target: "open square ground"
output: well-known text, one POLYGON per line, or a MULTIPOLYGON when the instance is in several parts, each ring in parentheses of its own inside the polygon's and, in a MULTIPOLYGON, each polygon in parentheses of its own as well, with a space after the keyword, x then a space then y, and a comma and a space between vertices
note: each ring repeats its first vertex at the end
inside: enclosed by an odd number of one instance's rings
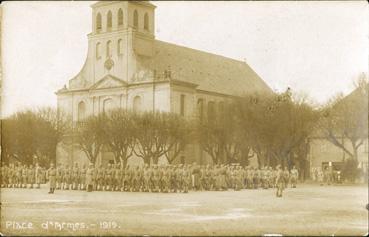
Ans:
POLYGON ((222 191, 224 192, 207 191, 184 193, 150 193, 106 192, 61 191, 57 190, 54 195, 47 194, 47 188, 37 189, 1 189, 1 232, 6 235, 257 235, 270 234, 295 235, 299 234, 308 235, 349 235, 362 236, 368 232, 368 212, 365 206, 368 202, 368 190, 366 186, 319 186, 306 184, 294 189, 286 189, 283 198, 276 198, 274 189, 262 190, 222 191))

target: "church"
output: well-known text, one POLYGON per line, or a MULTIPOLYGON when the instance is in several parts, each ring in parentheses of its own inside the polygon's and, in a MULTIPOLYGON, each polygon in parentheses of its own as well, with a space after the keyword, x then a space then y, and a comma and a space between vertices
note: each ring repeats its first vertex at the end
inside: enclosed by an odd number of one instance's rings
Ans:
MULTIPOLYGON (((92 31, 88 36, 88 49, 86 61, 78 74, 69 80, 68 85, 56 92, 58 109, 70 115, 74 124, 91 115, 117 108, 127 109, 137 111, 161 111, 177 113, 186 118, 205 117, 210 111, 214 111, 229 99, 251 93, 267 93, 272 91, 267 84, 244 62, 158 40, 155 36, 155 5, 147 1, 101 1, 92 5, 92 31)), ((59 144, 57 151, 57 162, 71 164, 75 162, 87 163, 87 159, 82 151, 78 150, 73 142, 73 135, 70 135, 71 145, 59 144)), ((203 164, 211 160, 198 146, 194 144, 187 147, 180 159, 203 164)), ((106 148, 97 161, 104 164, 112 161, 112 154, 106 148)))

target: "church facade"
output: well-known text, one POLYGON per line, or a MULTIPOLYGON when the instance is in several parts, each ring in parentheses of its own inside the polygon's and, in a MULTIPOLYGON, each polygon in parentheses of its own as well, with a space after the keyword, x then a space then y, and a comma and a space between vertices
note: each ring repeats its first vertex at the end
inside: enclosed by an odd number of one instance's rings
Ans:
MULTIPOLYGON (((221 56, 160 41, 155 38, 155 6, 148 1, 101 1, 92 5, 92 31, 88 36, 88 49, 87 58, 81 70, 74 78, 70 79, 68 85, 56 92, 57 96, 58 109, 70 115, 74 123, 81 121, 86 117, 117 108, 139 111, 161 111, 177 113, 186 118, 192 118, 197 116, 206 117, 209 111, 214 111, 221 107, 224 102, 234 97, 250 93, 267 93, 272 91, 265 83, 246 63, 221 56)), ((87 159, 83 153, 75 147, 72 140, 71 145, 60 145, 57 150, 57 161, 70 164, 74 162, 85 163, 87 159)), ((209 158, 200 150, 198 145, 193 144, 187 147, 185 152, 186 160, 195 161, 199 163, 209 162, 209 158)), ((102 163, 110 162, 113 158, 109 151, 105 149, 98 160, 102 163)))

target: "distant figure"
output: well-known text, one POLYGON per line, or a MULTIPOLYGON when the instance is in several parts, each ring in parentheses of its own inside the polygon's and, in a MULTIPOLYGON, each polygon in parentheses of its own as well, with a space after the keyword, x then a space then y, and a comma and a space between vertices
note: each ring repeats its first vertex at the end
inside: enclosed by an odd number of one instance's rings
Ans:
POLYGON ((95 179, 96 178, 95 175, 95 169, 93 163, 91 163, 90 162, 89 167, 86 171, 86 176, 85 180, 86 188, 87 192, 91 192, 93 190, 95 179))
POLYGON ((282 197, 283 189, 284 189, 285 181, 283 170, 282 170, 280 165, 277 165, 277 171, 276 182, 275 187, 276 185, 277 191, 276 196, 278 197, 282 197))
POLYGON ((296 188, 296 186, 298 178, 298 171, 294 165, 293 168, 291 171, 291 176, 290 180, 291 182, 291 186, 292 188, 296 188))
POLYGON ((56 168, 55 170, 54 165, 53 162, 47 172, 48 179, 49 181, 50 189, 49 194, 53 194, 56 187, 56 168))
POLYGON ((40 187, 42 176, 42 172, 41 168, 37 162, 36 164, 35 172, 36 184, 37 184, 36 188, 39 189, 40 189, 40 187))

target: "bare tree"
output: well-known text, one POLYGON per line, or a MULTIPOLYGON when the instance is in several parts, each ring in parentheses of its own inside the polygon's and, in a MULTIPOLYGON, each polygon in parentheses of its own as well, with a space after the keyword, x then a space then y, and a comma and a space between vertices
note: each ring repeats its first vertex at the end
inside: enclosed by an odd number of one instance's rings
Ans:
POLYGON ((156 164, 160 156, 164 155, 165 151, 165 144, 166 134, 164 121, 162 119, 162 113, 154 112, 145 112, 141 113, 136 113, 134 116, 134 121, 135 137, 137 144, 133 151, 137 156, 142 158, 145 163, 148 164, 152 162, 156 164))
POLYGON ((106 143, 110 148, 114 154, 115 158, 115 163, 120 162, 125 168, 127 163, 128 158, 132 156, 134 147, 136 143, 135 140, 135 132, 133 119, 133 114, 128 111, 120 109, 111 111, 108 115, 104 139, 106 143))
POLYGON ((179 155, 184 150, 190 139, 192 134, 191 122, 186 120, 182 117, 176 114, 167 114, 165 117, 166 120, 165 125, 166 129, 164 130, 167 132, 165 142, 164 154, 167 159, 168 163, 172 163, 179 155))
POLYGON ((344 98, 342 95, 334 97, 323 109, 322 117, 319 124, 325 138, 333 144, 343 150, 351 158, 357 161, 358 155, 358 150, 363 144, 368 137, 368 83, 366 77, 361 77, 356 84, 356 89, 351 94, 344 98), (345 142, 347 139, 349 143, 345 142))
POLYGON ((304 101, 294 101, 290 90, 288 89, 285 93, 266 96, 261 97, 257 96, 248 96, 243 98, 238 101, 238 108, 242 129, 247 137, 253 151, 257 154, 259 166, 270 165, 283 164, 284 166, 292 164, 291 155, 301 144, 305 142, 312 130, 319 116, 317 111, 304 101))
POLYGON ((100 153, 105 142, 106 128, 106 124, 107 120, 105 114, 101 114, 96 116, 91 116, 86 119, 82 122, 78 122, 76 129, 76 141, 79 148, 83 151, 90 162, 95 163, 97 158, 100 153))
POLYGON ((30 164, 36 161, 42 164, 48 164, 51 162, 55 162, 57 145, 62 139, 62 137, 68 129, 69 123, 67 116, 59 116, 57 110, 49 107, 46 107, 35 110, 20 111, 2 121, 2 147, 3 157, 10 158, 14 158, 27 164, 30 164), (33 160, 36 156, 37 160, 33 160))

